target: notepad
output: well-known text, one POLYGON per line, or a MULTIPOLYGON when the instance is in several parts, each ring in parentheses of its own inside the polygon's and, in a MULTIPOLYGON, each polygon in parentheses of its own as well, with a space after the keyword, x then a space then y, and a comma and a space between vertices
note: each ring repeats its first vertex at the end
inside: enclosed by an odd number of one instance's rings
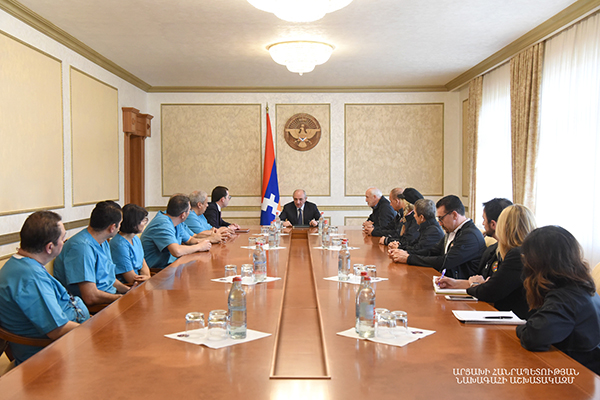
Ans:
POLYGON ((433 287, 435 291, 436 294, 442 294, 463 295, 467 295, 466 289, 458 289, 440 288, 436 283, 436 278, 439 278, 439 276, 434 276, 433 279, 433 287))
POLYGON ((459 310, 452 310, 453 313, 459 321, 469 324, 479 324, 522 325, 526 323, 526 321, 519 318, 511 311, 481 311, 459 310))

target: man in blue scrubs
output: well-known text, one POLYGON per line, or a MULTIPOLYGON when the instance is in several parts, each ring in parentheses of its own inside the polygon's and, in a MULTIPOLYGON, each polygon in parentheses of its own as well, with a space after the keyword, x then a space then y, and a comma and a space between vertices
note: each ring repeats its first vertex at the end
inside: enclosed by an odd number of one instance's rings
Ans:
POLYGON ((194 191, 189 195, 191 206, 191 210, 188 216, 184 222, 187 227, 191 230, 196 238, 207 238, 213 243, 219 243, 221 239, 229 237, 233 231, 227 227, 213 228, 206 219, 204 213, 208 205, 208 194, 203 191, 194 191))
POLYGON ((98 203, 91 214, 89 226, 78 233, 67 241, 62 252, 56 259, 54 265, 54 276, 66 287, 69 292, 82 298, 88 307, 95 305, 110 303, 125 294, 130 288, 116 279, 115 272, 115 265, 112 260, 108 239, 112 238, 118 233, 122 218, 121 206, 112 201, 104 201, 98 203))
POLYGON ((189 197, 184 195, 178 194, 170 198, 167 207, 166 213, 161 211, 156 214, 156 215, 143 232, 141 239, 146 261, 150 268, 164 268, 178 258, 184 255, 190 254, 201 251, 208 251, 211 247, 211 241, 198 239, 192 236, 187 226, 183 223, 187 218, 191 210, 189 197))
MULTIPOLYGON (((12 333, 32 338, 48 338, 55 340, 67 333, 89 318, 88 310, 80 298, 69 295, 65 288, 43 268, 61 252, 66 234, 61 218, 58 214, 48 211, 41 211, 29 215, 20 232, 21 243, 17 254, 10 258, 0 271, 0 326, 12 333)), ((40 347, 10 344, 17 365, 39 351, 40 347)))

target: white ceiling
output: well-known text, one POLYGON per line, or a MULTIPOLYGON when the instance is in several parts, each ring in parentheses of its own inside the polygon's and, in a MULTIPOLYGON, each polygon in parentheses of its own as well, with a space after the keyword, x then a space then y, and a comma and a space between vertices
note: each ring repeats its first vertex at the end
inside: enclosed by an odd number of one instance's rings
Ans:
POLYGON ((272 14, 256 9, 244 0, 19 0, 22 4, 76 38, 118 65, 152 86, 181 86, 263 88, 308 87, 419 87, 444 85, 572 4, 576 0, 355 0, 346 8, 327 15, 321 20, 311 23, 291 23, 280 20, 272 14), (286 68, 273 62, 266 49, 269 44, 292 39, 318 40, 333 44, 336 48, 329 62, 302 76, 288 72, 286 68))

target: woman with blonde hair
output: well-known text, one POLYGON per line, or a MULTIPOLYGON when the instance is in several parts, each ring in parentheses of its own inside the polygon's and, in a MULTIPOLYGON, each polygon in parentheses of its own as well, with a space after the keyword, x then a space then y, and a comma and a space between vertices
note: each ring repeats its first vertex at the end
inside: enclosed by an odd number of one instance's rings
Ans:
POLYGON ((600 375, 600 297, 596 292, 596 288, 587 263, 583 260, 581 247, 573 235, 563 228, 556 226, 547 226, 535 230, 528 236, 522 246, 524 262, 524 282, 527 300, 531 309, 537 309, 524 325, 517 327, 516 333, 525 349, 532 351, 547 351, 553 345, 557 348, 596 373, 600 375))
POLYGON ((512 311, 520 318, 527 318, 532 312, 529 308, 526 300, 522 277, 523 265, 521 258, 521 245, 529 233, 536 228, 535 218, 532 212, 525 206, 517 204, 505 208, 498 219, 496 229, 496 235, 498 239, 498 248, 499 262, 496 269, 491 271, 491 275, 486 279, 479 275, 472 276, 467 280, 456 280, 444 277, 438 280, 438 285, 443 288, 467 288, 467 293, 483 301, 493 303, 495 308, 502 311, 512 311))

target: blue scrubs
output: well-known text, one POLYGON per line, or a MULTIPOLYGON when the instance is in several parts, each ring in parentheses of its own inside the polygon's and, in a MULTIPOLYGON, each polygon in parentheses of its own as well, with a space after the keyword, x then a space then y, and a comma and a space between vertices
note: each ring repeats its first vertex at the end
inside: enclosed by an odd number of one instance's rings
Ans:
MULTIPOLYGON (((36 260, 26 257, 16 255, 10 258, 0 271, 0 321, 3 328, 13 333, 32 338, 47 338, 46 334, 51 331, 64 325, 70 321, 81 323, 89 318, 89 312, 82 300, 76 296, 72 299, 65 288, 36 260)), ((10 344, 17 365, 41 350, 41 347, 10 344)))
POLYGON ((133 245, 125 238, 118 233, 110 242, 110 248, 113 261, 115 265, 115 272, 117 279, 124 283, 127 283, 122 274, 133 270, 135 274, 139 274, 143 266, 144 256, 143 248, 140 240, 138 236, 134 236, 132 239, 133 245))
POLYGON ((196 214, 194 210, 191 210, 187 218, 184 222, 191 231, 195 234, 208 230, 212 230, 213 227, 210 225, 203 214, 199 216, 196 214))
POLYGON ((81 231, 71 238, 66 242, 60 255, 55 259, 54 266, 54 275, 65 287, 69 292, 78 296, 82 296, 77 283, 88 282, 94 282, 98 290, 114 294, 118 292, 113 285, 116 279, 115 274, 115 264, 113 263, 108 242, 106 241, 100 245, 91 235, 86 228, 81 231))
POLYGON ((174 226, 172 219, 160 210, 144 230, 141 240, 146 261, 150 268, 164 268, 176 259, 169 253, 168 246, 171 244, 181 244, 188 241, 191 237, 189 228, 183 223, 174 226))

